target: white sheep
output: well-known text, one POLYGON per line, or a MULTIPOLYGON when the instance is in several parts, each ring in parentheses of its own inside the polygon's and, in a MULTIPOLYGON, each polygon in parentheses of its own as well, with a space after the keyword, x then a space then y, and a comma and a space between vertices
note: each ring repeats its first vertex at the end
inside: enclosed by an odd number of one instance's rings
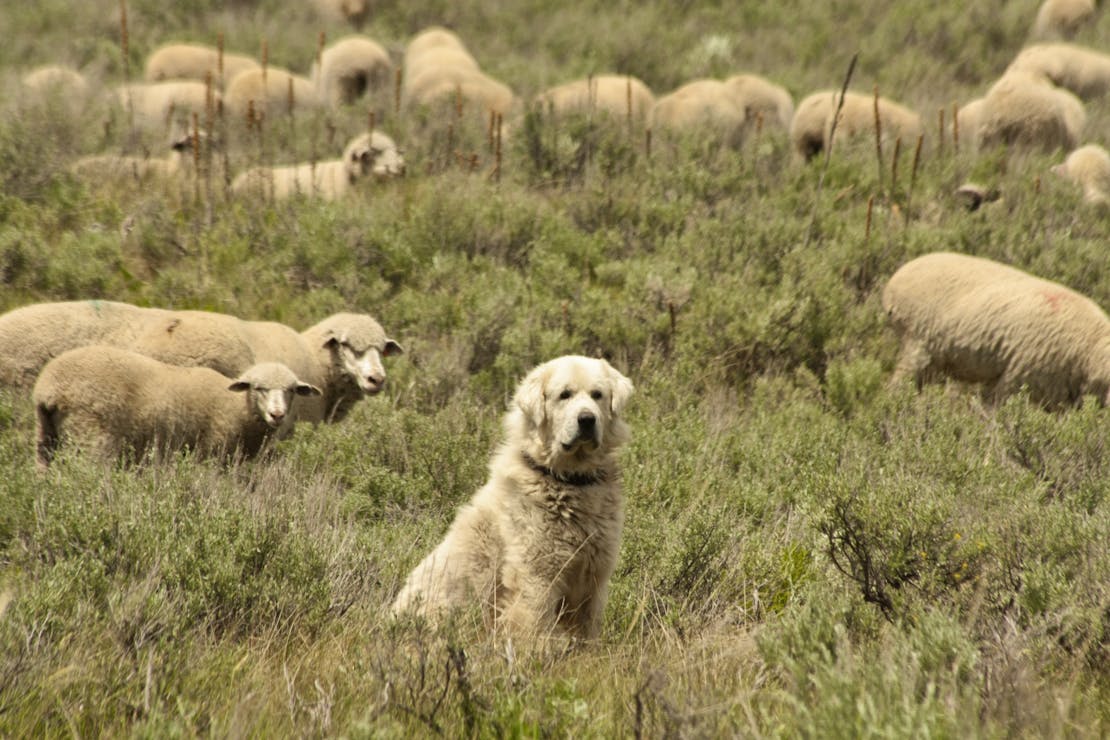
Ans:
POLYGON ((1070 149, 1076 146, 1082 135, 1086 122, 1086 114, 1082 103, 1076 96, 1064 89, 1052 86, 1042 76, 1019 71, 1010 71, 997 81, 988 92, 977 115, 979 120, 975 138, 981 148, 1000 145, 1042 149, 1050 152, 1058 148, 1070 149))
POLYGON ((85 98, 89 91, 89 86, 84 76, 79 72, 71 68, 59 65, 45 65, 33 69, 24 74, 21 80, 23 87, 30 92, 41 95, 55 92, 68 98, 80 100, 85 98))
POLYGON ((599 75, 589 78, 576 80, 550 88, 537 96, 536 101, 544 112, 550 111, 558 115, 581 113, 591 114, 600 110, 619 120, 631 118, 635 121, 645 121, 655 101, 654 95, 647 85, 635 77, 622 75, 599 75))
POLYGON ((1083 100, 1105 95, 1110 89, 1110 55, 1072 44, 1064 43, 1047 43, 1028 46, 1019 53, 1007 69, 1007 75, 1012 72, 1020 72, 1035 76, 1043 76, 1053 84, 1070 91, 1083 100))
POLYGON ((394 141, 381 131, 360 135, 349 143, 340 159, 286 166, 252 168, 236 176, 231 185, 232 192, 242 195, 261 196, 280 200, 298 195, 317 197, 327 200, 336 200, 348 194, 357 183, 370 177, 380 180, 402 175, 405 171, 404 159, 394 141))
POLYGON ((984 397, 993 402, 1026 386, 1032 399, 1049 407, 1074 404, 1085 394, 1094 394, 1102 404, 1110 390, 1110 317, 1092 301, 1066 287, 989 260, 955 253, 931 253, 908 262, 896 271, 883 290, 882 304, 902 344, 893 383, 912 376, 918 384, 943 376, 969 383, 982 383, 984 397))
POLYGON ((517 108, 517 97, 508 86, 478 70, 473 70, 462 67, 427 67, 415 78, 410 81, 402 96, 402 104, 408 110, 430 107, 447 100, 453 103, 457 96, 465 105, 469 103, 472 110, 477 113, 481 123, 487 122, 490 111, 507 116, 517 108))
POLYGON ((422 31, 412 38, 406 46, 403 62, 404 73, 407 78, 412 72, 418 71, 424 57, 431 58, 432 53, 447 52, 439 58, 445 60, 450 59, 452 65, 462 65, 477 70, 479 66, 459 37, 455 33, 440 27, 431 27, 422 31))
POLYGON ((958 109, 955 120, 952 124, 955 128, 955 133, 959 146, 966 146, 973 151, 979 147, 980 143, 979 133, 984 114, 985 98, 978 98, 969 102, 958 109))
POLYGON ((1100 145, 1086 145, 1071 152, 1063 163, 1053 167, 1051 171, 1083 187, 1086 202, 1094 204, 1110 204, 1110 154, 1100 145))
POLYGON ((108 301, 95 300, 33 304, 0 315, 0 385, 20 389, 29 388, 47 361, 68 350, 95 344, 129 349, 169 364, 207 367, 231 378, 258 362, 282 362, 304 381, 322 389, 323 397, 308 399, 298 407, 298 417, 314 422, 341 420, 359 399, 379 392, 387 379, 381 359, 403 353, 402 346, 387 336, 379 323, 366 314, 337 313, 302 332, 276 322, 246 321, 228 315, 202 311, 172 311, 108 301))
POLYGON ((167 80, 194 80, 203 82, 210 78, 213 84, 221 88, 229 81, 242 72, 260 68, 260 63, 248 55, 224 52, 222 59, 222 76, 220 65, 220 51, 215 48, 198 44, 173 43, 161 46, 152 53, 147 59, 144 76, 147 81, 152 82, 167 80))
POLYGON ((371 95, 380 90, 389 90, 393 79, 393 65, 386 50, 379 44, 364 36, 349 36, 330 45, 322 51, 318 67, 314 65, 313 76, 319 99, 334 107, 353 103, 364 95, 371 95))
POLYGON ((185 135, 172 142, 169 154, 164 157, 145 157, 122 155, 92 155, 78 158, 69 169, 75 174, 85 179, 96 182, 102 182, 106 180, 146 182, 159 180, 170 181, 180 177, 183 172, 192 172, 194 138, 190 135, 185 135))
POLYGON ((32 398, 36 414, 36 455, 39 467, 47 467, 62 444, 72 444, 109 458, 133 456, 136 460, 149 450, 172 451, 185 447, 203 455, 222 454, 257 455, 271 439, 291 433, 295 396, 319 396, 321 390, 300 380, 285 364, 261 363, 248 368, 235 381, 209 368, 172 366, 122 348, 90 346, 66 351, 46 364, 33 387, 32 398))
POLYGON ((761 120, 764 128, 780 128, 785 131, 789 130, 794 114, 794 104, 790 93, 784 88, 760 76, 751 74, 739 74, 726 79, 724 83, 744 110, 749 129, 761 120))
POLYGON ((315 83, 308 78, 277 67, 246 70, 230 80, 224 98, 224 104, 229 115, 244 118, 252 107, 256 115, 274 116, 287 114, 301 109, 318 107, 321 103, 315 83))
POLYGON ((205 122, 210 109, 214 116, 221 104, 221 95, 216 87, 209 87, 206 83, 193 81, 170 81, 172 82, 138 83, 119 86, 114 92, 115 102, 133 115, 133 121, 136 126, 147 128, 163 127, 167 130, 176 124, 187 128, 192 126, 192 117, 195 113, 200 122, 205 122))
MULTIPOLYGON (((834 133, 832 127, 840 98, 840 91, 826 90, 809 95, 799 103, 790 126, 790 135, 795 151, 808 160, 826 150, 830 135, 841 141, 863 135, 875 136, 875 96, 849 91, 845 94, 842 109, 834 133)), ((891 143, 899 137, 904 146, 914 146, 923 129, 919 114, 880 95, 878 102, 882 141, 891 143)))
POLYGON ((1079 28, 1093 17, 1096 9, 1095 0, 1044 0, 1038 11, 1031 35, 1034 39, 1069 38, 1075 35, 1079 28))
POLYGON ((359 27, 365 22, 369 14, 370 8, 370 0, 313 0, 313 4, 322 17, 328 20, 349 22, 352 26, 359 27))
POLYGON ((386 376, 382 358, 403 353, 401 346, 387 336, 379 323, 366 314, 341 313, 333 315, 300 333, 289 327, 275 322, 246 321, 227 315, 201 311, 178 311, 144 324, 144 330, 129 346, 137 351, 171 364, 207 366, 230 376, 255 363, 268 361, 284 363, 302 380, 321 389, 322 396, 307 399, 297 407, 297 418, 315 423, 342 420, 358 400, 377 393, 384 387, 386 376))
POLYGON ((743 141, 745 133, 746 115, 744 107, 726 84, 718 80, 702 79, 688 82, 670 93, 658 98, 651 110, 648 124, 653 130, 664 129, 675 131, 696 131, 711 132, 724 143, 730 146, 739 146, 743 141))

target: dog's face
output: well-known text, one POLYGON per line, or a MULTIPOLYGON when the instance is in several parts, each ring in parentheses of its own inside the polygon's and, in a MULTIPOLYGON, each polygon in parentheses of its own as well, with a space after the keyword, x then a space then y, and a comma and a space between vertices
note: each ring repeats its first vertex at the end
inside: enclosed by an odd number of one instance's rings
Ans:
POLYGON ((515 402, 541 446, 543 456, 549 463, 561 459, 586 459, 599 451, 609 451, 623 443, 625 435, 623 425, 619 420, 621 412, 633 389, 631 381, 603 360, 577 356, 564 356, 540 365, 529 373, 517 389, 515 402))

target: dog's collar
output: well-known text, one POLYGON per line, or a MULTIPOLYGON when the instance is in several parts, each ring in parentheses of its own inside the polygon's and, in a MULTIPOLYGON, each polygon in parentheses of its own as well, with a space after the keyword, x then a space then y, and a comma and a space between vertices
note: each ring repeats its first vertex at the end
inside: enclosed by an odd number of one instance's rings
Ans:
POLYGON ((534 471, 559 483, 581 487, 605 482, 608 477, 607 471, 600 469, 589 472, 574 472, 560 473, 540 464, 526 453, 522 453, 523 460, 528 467, 534 471))

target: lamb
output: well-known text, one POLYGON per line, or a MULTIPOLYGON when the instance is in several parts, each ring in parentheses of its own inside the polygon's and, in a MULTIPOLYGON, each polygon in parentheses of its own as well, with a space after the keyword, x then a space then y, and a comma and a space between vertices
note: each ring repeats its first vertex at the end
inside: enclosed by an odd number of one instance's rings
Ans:
POLYGON ((348 144, 341 159, 279 167, 256 167, 242 173, 233 180, 231 187, 233 193, 284 199, 300 194, 330 200, 337 200, 347 195, 358 182, 372 176, 378 180, 402 175, 405 171, 404 160, 394 141, 381 131, 361 134, 348 144))
POLYGON ((378 322, 366 314, 338 313, 301 332, 275 322, 246 321, 227 315, 202 311, 175 311, 139 307, 123 303, 98 300, 36 304, 16 309, 0 316, 0 385, 20 389, 30 388, 42 367, 52 358, 70 349, 96 344, 128 349, 172 365, 207 367, 232 378, 257 362, 282 362, 305 382, 321 388, 323 395, 298 405, 298 417, 314 422, 342 420, 360 398, 378 393, 384 386, 387 377, 380 358, 402 354, 402 347, 387 336, 378 322))
POLYGON ((260 64, 250 56, 239 54, 224 52, 222 60, 222 76, 220 68, 220 51, 215 48, 197 44, 174 43, 161 46, 147 58, 144 77, 149 82, 168 80, 196 80, 202 82, 209 78, 218 87, 222 88, 225 83, 244 71, 260 68, 260 64))
POLYGON ((1067 43, 1032 44, 1021 51, 1007 69, 1007 75, 1012 72, 1020 72, 1035 76, 1042 76, 1055 85, 1068 90, 1084 100, 1105 95, 1110 89, 1110 55, 1067 43))
POLYGON ((988 92, 979 111, 979 121, 976 138, 980 147, 988 147, 997 145, 1014 146, 1052 151, 1058 148, 1071 149, 1077 145, 1086 124, 1086 115, 1082 102, 1074 95, 1066 90, 1054 87, 1041 76, 1018 71, 1005 74, 988 92))
POLYGON ((663 128, 678 131, 709 130, 718 135, 722 142, 730 146, 739 146, 744 140, 746 117, 745 109, 726 84, 716 80, 702 79, 689 82, 657 100, 651 110, 648 125, 653 129, 663 128))
POLYGON ((1063 163, 1052 168, 1052 172, 1061 176, 1083 187, 1086 202, 1094 204, 1110 204, 1110 155, 1103 147, 1096 145, 1086 145, 1071 152, 1063 163))
POLYGON ((196 114, 204 122, 208 110, 216 111, 221 104, 221 96, 218 91, 201 82, 191 81, 170 81, 172 82, 141 83, 119 86, 115 91, 116 102, 125 110, 131 111, 135 125, 146 128, 169 127, 174 123, 187 127, 191 125, 192 115, 196 114))
POLYGON ((48 467, 60 445, 72 443, 108 458, 131 457, 138 459, 148 450, 170 451, 186 447, 201 455, 234 454, 256 456, 271 439, 289 433, 295 396, 319 396, 321 390, 299 380, 287 366, 277 363, 261 363, 248 368, 234 381, 209 368, 172 366, 124 349, 102 346, 89 346, 66 351, 46 364, 33 387, 32 398, 36 415, 37 461, 41 469, 48 467))
POLYGON ((353 103, 362 96, 383 89, 388 89, 393 77, 393 66, 385 49, 371 39, 361 36, 349 36, 334 43, 322 51, 318 67, 314 67, 313 76, 319 98, 334 107, 353 103))
POLYGON ((253 69, 242 72, 232 79, 228 85, 224 98, 226 109, 231 115, 245 117, 252 104, 256 114, 270 116, 291 113, 301 108, 317 107, 321 102, 315 85, 310 79, 276 67, 253 69))
POLYGON ((789 130, 794 114, 794 106, 792 97, 786 89, 760 76, 749 74, 739 74, 726 79, 724 83, 744 111, 749 128, 761 120, 764 127, 774 127, 789 130))
POLYGON ((1095 0, 1045 0, 1040 7, 1032 31, 1032 37, 1036 39, 1043 39, 1057 37, 1072 38, 1083 24, 1091 20, 1095 12, 1095 0))
POLYGON ((896 271, 883 290, 882 304, 902 344, 892 383, 912 376, 918 385, 942 375, 959 381, 983 384, 984 399, 994 402, 1027 386, 1031 399, 1049 408, 1078 403, 1083 395, 1092 394, 1103 404, 1110 389, 1110 318, 1095 303, 1068 288, 987 259, 943 252, 928 254, 908 262, 896 271))
POLYGON ((635 77, 620 75, 601 75, 566 83, 549 89, 537 96, 536 101, 542 106, 542 110, 559 114, 588 113, 603 111, 609 115, 623 120, 630 117, 636 121, 644 121, 648 116, 655 102, 655 96, 647 85, 635 77))
POLYGON ((329 20, 337 20, 349 22, 354 27, 361 27, 368 17, 370 9, 370 0, 312 0, 317 10, 322 16, 329 20))
POLYGON ((118 155, 93 155, 80 158, 70 168, 73 173, 91 181, 102 182, 106 179, 119 181, 132 180, 137 182, 162 181, 171 181, 176 178, 192 164, 193 157, 194 139, 190 134, 175 139, 170 146, 170 153, 165 157, 159 158, 118 155))
MULTIPOLYGON (((796 151, 808 161, 825 150, 832 134, 832 123, 839 103, 840 91, 826 90, 811 94, 799 103, 790 126, 790 137, 796 151)), ((849 91, 845 94, 843 106, 834 136, 843 139, 868 134, 873 136, 875 127, 874 96, 849 91)), ((878 105, 883 140, 892 142, 900 137, 904 145, 914 144, 923 132, 920 116, 916 112, 881 96, 878 105)))

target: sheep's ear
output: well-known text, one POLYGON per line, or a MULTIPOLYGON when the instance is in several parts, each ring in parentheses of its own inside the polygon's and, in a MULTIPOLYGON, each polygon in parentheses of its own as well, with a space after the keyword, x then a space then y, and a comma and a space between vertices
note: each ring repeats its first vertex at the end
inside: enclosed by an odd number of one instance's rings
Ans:
POLYGON ((611 400, 611 410, 614 415, 620 415, 625 404, 635 390, 631 380, 622 374, 605 361, 606 371, 609 377, 611 392, 610 396, 611 400))
POLYGON ((382 357, 388 357, 403 354, 404 351, 401 345, 392 339, 386 339, 382 353, 382 357))
POLYGON ((228 386, 228 390, 235 392, 245 392, 250 390, 251 386, 249 381, 239 379, 234 381, 228 386))
POLYGON ((324 332, 322 346, 324 347, 333 348, 345 341, 345 335, 341 335, 334 329, 329 329, 324 332))
POLYGON ((179 152, 191 149, 193 145, 193 139, 191 134, 187 134, 171 143, 171 149, 179 152))
POLYGON ((542 367, 535 369, 520 383, 515 394, 514 401, 518 407, 535 426, 541 426, 545 419, 545 392, 548 374, 546 368, 542 367))
POLYGON ((298 383, 295 387, 295 394, 302 396, 318 396, 322 395, 322 391, 318 387, 305 383, 298 383))

